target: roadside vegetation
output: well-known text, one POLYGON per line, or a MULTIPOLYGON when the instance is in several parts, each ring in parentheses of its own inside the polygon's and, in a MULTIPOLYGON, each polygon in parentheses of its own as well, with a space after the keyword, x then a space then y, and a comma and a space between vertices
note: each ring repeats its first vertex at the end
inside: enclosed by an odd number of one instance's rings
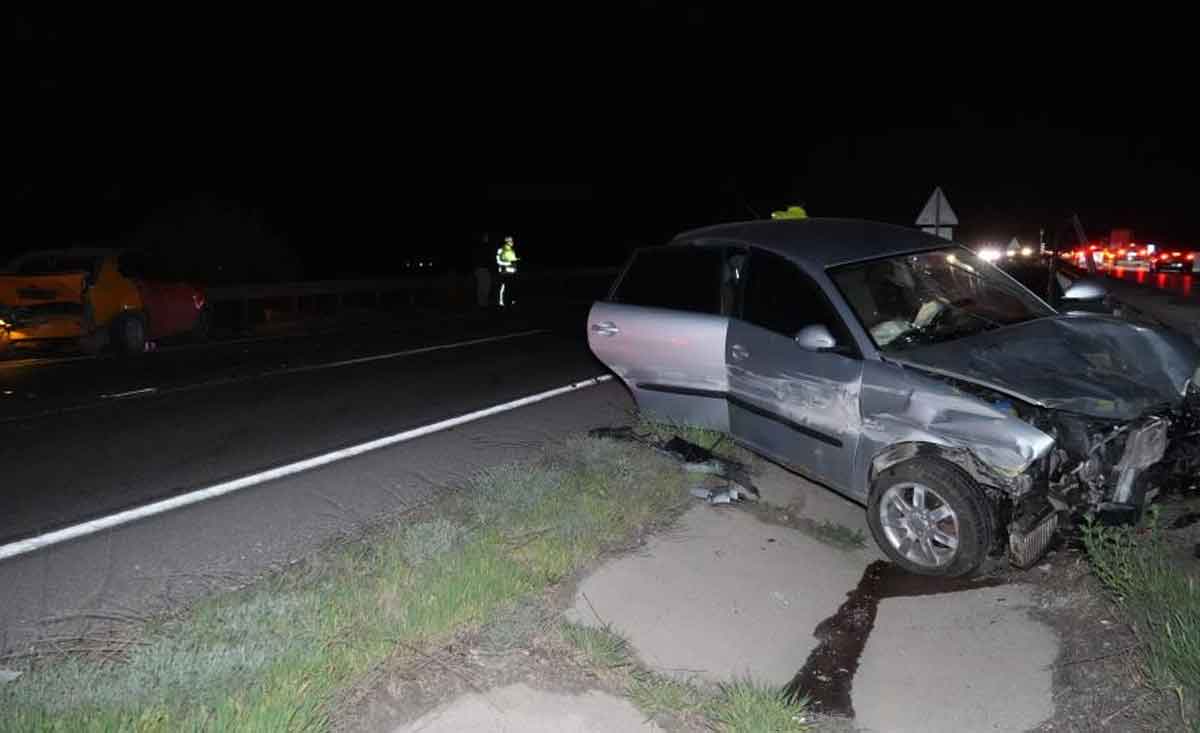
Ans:
MULTIPOLYGON (((526 462, 504 465, 477 475, 469 485, 359 540, 331 547, 244 590, 214 596, 181 613, 117 632, 100 653, 66 654, 48 651, 4 660, 1 666, 21 672, 17 679, 0 685, 0 731, 166 731, 189 730, 288 731, 327 730, 334 726, 339 696, 381 665, 406 655, 419 656, 465 633, 480 632, 491 647, 511 647, 529 632, 493 622, 498 618, 528 618, 527 627, 542 624, 542 613, 516 613, 611 549, 624 548, 637 533, 667 523, 690 503, 686 488, 688 478, 677 462, 644 445, 596 438, 571 438, 526 462)), ((636 665, 627 641, 609 630, 566 624, 559 629, 564 642, 578 650, 586 666, 625 676, 627 695, 649 715, 685 716, 722 731, 802 731, 803 707, 783 703, 776 692, 742 680, 712 691, 649 673, 636 665)), ((686 436, 709 448, 719 435, 696 433, 686 436)))
POLYGON ((676 462, 645 447, 601 439, 577 438, 549 448, 531 462, 501 466, 477 476, 469 486, 424 511, 422 520, 410 518, 381 529, 365 540, 330 549, 245 591, 216 596, 181 615, 122 632, 128 639, 118 654, 27 657, 4 662, 23 673, 17 680, 0 685, 0 729, 27 731, 129 730, 148 731, 207 730, 269 731, 327 729, 334 695, 371 668, 398 652, 432 647, 562 580, 638 530, 662 520, 687 501, 683 474, 676 462))
POLYGON ((669 728, 706 729, 726 733, 802 733, 813 730, 805 703, 787 701, 779 689, 747 679, 738 679, 722 685, 711 685, 684 680, 650 671, 637 662, 627 641, 607 626, 593 627, 565 622, 561 627, 562 638, 578 652, 583 662, 601 674, 605 674, 649 719, 665 724, 669 728))
POLYGON ((1200 733, 1200 582, 1195 574, 1185 573, 1173 559, 1157 520, 1157 514, 1153 510, 1139 527, 1108 527, 1089 525, 1084 528, 1083 539, 1093 571, 1127 616, 1139 641, 1140 674, 1146 686, 1174 698, 1185 729, 1200 733))
POLYGON ((752 453, 733 442, 725 433, 682 423, 664 422, 652 420, 639 413, 634 416, 634 431, 648 440, 663 444, 674 437, 679 437, 701 447, 709 450, 718 457, 749 465, 758 460, 752 453))

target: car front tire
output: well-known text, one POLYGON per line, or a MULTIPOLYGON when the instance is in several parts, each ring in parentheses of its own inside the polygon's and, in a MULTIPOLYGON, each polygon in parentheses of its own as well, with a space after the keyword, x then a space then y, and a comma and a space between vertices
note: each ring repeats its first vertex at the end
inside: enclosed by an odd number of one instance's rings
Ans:
POLYGON ((978 570, 986 559, 994 538, 994 516, 985 495, 978 485, 954 465, 936 458, 916 458, 894 466, 880 473, 873 482, 867 505, 868 523, 878 545, 891 560, 909 572, 924 575, 954 577, 968 575, 978 570))

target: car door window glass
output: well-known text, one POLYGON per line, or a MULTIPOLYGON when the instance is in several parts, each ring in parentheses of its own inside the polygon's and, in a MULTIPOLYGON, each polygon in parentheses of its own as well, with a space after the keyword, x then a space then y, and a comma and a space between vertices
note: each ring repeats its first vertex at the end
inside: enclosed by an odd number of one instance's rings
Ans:
POLYGON ((739 318, 742 313, 744 292, 743 283, 746 276, 746 270, 748 255, 746 249, 730 247, 724 250, 724 254, 721 275, 721 313, 739 318))
POLYGON ((723 254, 721 249, 689 246, 670 245, 638 251, 611 297, 614 302, 634 305, 713 314, 721 314, 720 280, 723 254))
POLYGON ((791 262, 777 255, 755 250, 751 256, 745 290, 742 319, 748 322, 789 338, 794 338, 801 329, 810 325, 822 325, 828 328, 840 347, 853 350, 853 343, 846 328, 816 283, 791 262))

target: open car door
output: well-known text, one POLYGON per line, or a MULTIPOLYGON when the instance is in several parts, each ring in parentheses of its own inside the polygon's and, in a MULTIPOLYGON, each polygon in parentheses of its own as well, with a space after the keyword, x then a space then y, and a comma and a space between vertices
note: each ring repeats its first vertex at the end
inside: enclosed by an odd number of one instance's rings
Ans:
POLYGON ((722 312, 724 253, 723 248, 676 244, 636 251, 608 299, 594 303, 588 318, 588 340, 591 351, 628 385, 640 409, 655 419, 725 431, 729 430, 728 387, 725 348, 729 318, 722 312))

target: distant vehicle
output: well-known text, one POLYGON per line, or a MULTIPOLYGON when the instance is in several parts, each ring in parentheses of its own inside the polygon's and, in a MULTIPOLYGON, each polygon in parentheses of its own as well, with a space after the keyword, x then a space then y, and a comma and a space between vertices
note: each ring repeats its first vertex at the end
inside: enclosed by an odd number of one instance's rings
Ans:
POLYGON ((1167 271, 1192 272, 1195 261, 1195 253, 1173 250, 1156 253, 1150 258, 1149 266, 1150 272, 1167 271))
MULTIPOLYGON (((726 224, 681 234, 669 245, 636 251, 607 299, 593 304, 587 321, 589 348, 626 384, 643 412, 669 422, 704 426, 729 433, 734 440, 865 505, 873 537, 890 559, 913 573, 960 576, 975 571, 988 556, 1007 552, 1015 564, 1026 567, 1041 557, 1061 523, 1101 510, 1135 514, 1158 493, 1157 472, 1188 477, 1200 470, 1193 432, 1200 418, 1200 349, 1180 335, 1103 316, 1063 314, 978 255, 945 240, 910 229, 854 220, 809 219, 726 224)), ((1094 283, 1076 283, 1061 294, 1064 301, 1093 299, 1102 292, 1094 283)))
POLYGON ((53 343, 74 343, 87 352, 95 352, 111 344, 128 353, 144 352, 148 341, 186 334, 201 337, 207 334, 210 319, 203 288, 175 281, 162 274, 154 257, 144 252, 96 249, 70 249, 28 253, 12 261, 0 275, 0 352, 13 346, 53 343))
POLYGON ((1110 246, 1101 250, 1104 268, 1108 269, 1127 268, 1141 268, 1145 266, 1147 261, 1150 256, 1148 248, 1133 245, 1121 246, 1110 246))

